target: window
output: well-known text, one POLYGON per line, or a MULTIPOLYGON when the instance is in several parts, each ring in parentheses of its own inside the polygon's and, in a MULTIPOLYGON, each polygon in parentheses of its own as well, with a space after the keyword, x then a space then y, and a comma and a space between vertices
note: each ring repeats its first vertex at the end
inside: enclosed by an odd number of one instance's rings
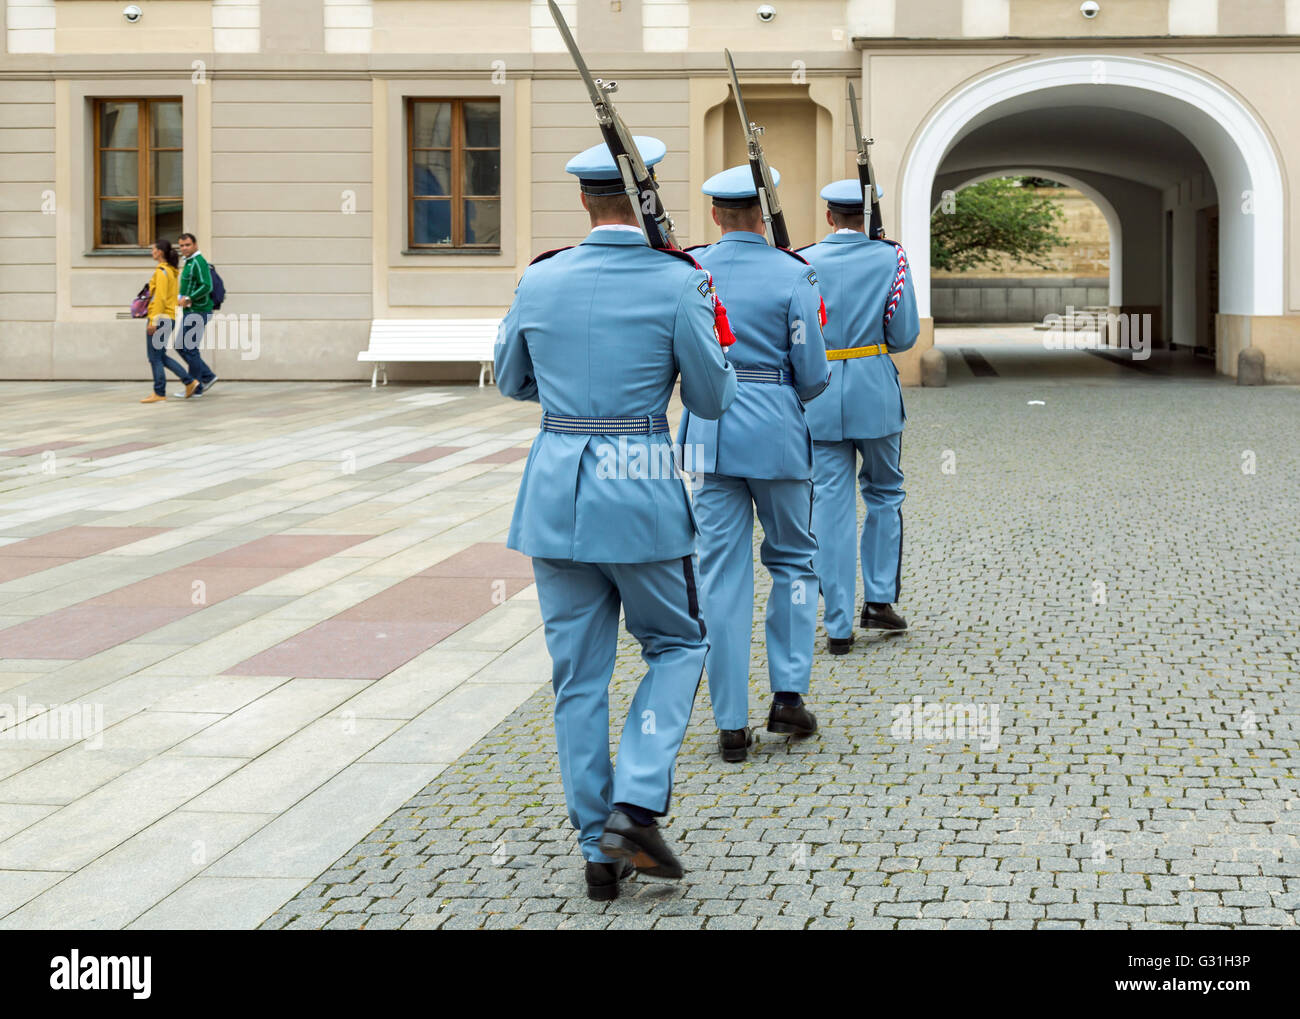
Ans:
POLYGON ((94 101, 95 193, 95 248, 144 248, 160 235, 174 241, 183 228, 182 105, 180 99, 99 99, 94 101))
POLYGON ((500 102, 495 99, 412 99, 407 103, 408 189, 408 246, 413 249, 461 249, 498 250, 500 245, 500 102))

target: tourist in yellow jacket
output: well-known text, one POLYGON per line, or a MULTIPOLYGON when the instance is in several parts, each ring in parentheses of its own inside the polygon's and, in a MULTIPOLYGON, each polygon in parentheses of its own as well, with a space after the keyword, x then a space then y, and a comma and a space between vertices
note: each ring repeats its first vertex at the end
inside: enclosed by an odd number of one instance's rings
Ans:
POLYGON ((153 394, 143 399, 142 403, 162 402, 166 400, 164 367, 172 371, 186 385, 186 397, 190 397, 198 387, 198 383, 181 364, 167 354, 169 337, 175 332, 177 308, 179 254, 168 240, 159 239, 152 245, 152 256, 157 265, 149 284, 150 297, 147 314, 147 353, 153 376, 153 394))

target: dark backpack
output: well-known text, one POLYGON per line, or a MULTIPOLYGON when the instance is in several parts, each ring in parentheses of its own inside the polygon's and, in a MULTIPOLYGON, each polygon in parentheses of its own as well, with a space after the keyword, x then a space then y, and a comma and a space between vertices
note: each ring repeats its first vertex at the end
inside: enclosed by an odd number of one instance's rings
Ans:
POLYGON ((226 294, 224 283, 217 271, 215 266, 209 265, 211 280, 211 294, 214 310, 218 310, 222 307, 226 294))

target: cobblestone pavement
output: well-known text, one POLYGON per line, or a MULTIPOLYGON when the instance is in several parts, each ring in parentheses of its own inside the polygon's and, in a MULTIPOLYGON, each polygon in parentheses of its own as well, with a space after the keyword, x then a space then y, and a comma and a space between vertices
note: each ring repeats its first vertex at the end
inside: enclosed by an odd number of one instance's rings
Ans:
MULTIPOLYGON (((908 391, 906 547, 902 609, 914 625, 909 633, 864 640, 845 658, 816 657, 810 702, 822 722, 820 735, 799 743, 769 735, 745 765, 724 765, 716 755, 706 687, 702 687, 679 764, 669 833, 689 872, 680 884, 636 878, 616 903, 588 903, 555 763, 549 689, 539 691, 266 922, 265 927, 789 928, 1110 928, 1164 926, 1295 926, 1300 905, 1300 787, 1297 781, 1297 631, 1300 626, 1300 389, 1151 377, 1075 353, 1073 377, 1053 381, 1011 371, 978 380, 954 362, 951 389, 908 391), (916 699, 948 709, 967 704, 998 728, 981 736, 963 727, 967 715, 915 732, 896 717, 916 699)), ((617 718, 642 670, 636 646, 624 634, 612 686, 617 718)), ((755 626, 752 722, 760 724, 767 707, 764 654, 755 626)))

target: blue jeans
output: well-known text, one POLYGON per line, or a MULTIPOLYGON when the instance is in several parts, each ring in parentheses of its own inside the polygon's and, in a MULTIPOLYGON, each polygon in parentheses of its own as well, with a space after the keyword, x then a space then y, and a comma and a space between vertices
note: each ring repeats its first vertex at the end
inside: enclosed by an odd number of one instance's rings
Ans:
POLYGON ((192 377, 183 366, 167 354, 168 337, 175 331, 175 320, 163 318, 158 321, 153 335, 147 335, 147 355, 152 372, 154 394, 164 397, 166 384, 164 368, 168 369, 187 385, 192 381, 192 377))
POLYGON ((176 350, 185 361, 194 378, 199 381, 201 386, 205 386, 217 378, 216 374, 201 357, 199 351, 205 328, 211 317, 211 312, 203 313, 184 311, 182 321, 182 327, 177 339, 176 350))

